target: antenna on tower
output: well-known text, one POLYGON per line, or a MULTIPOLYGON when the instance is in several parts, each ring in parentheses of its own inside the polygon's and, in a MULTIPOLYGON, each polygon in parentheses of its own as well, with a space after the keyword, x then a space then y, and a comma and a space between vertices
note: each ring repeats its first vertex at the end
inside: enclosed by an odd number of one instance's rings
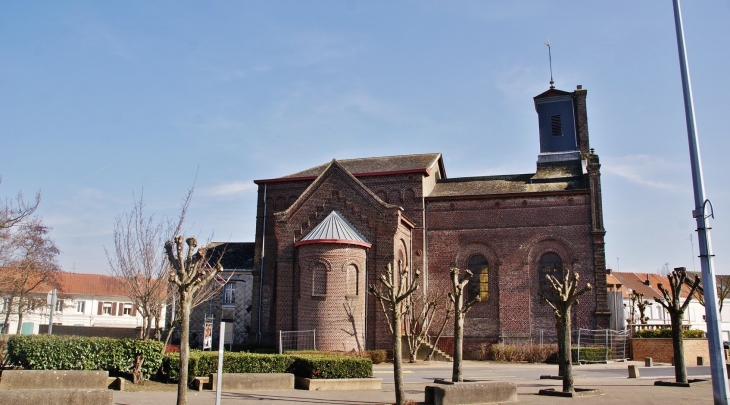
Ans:
POLYGON ((549 53, 550 74, 550 89, 554 89, 555 88, 553 78, 552 66, 551 55, 551 48, 552 44, 549 39, 543 43, 548 47, 549 53))

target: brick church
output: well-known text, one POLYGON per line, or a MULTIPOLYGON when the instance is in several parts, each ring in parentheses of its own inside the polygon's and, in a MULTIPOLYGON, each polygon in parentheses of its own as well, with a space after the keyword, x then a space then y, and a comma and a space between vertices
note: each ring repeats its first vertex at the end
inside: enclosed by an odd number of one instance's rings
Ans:
POLYGON ((473 271, 467 296, 483 298, 468 314, 465 330, 465 350, 484 342, 494 342, 503 336, 528 339, 542 329, 553 333, 555 322, 551 309, 538 298, 538 292, 547 288, 546 274, 562 275, 564 269, 572 269, 594 287, 573 310, 573 328, 608 328, 610 313, 607 305, 605 256, 599 157, 590 149, 586 108, 587 91, 580 86, 573 93, 552 88, 535 97, 540 147, 535 173, 455 178, 447 177, 441 153, 435 153, 336 160, 279 178, 257 180, 258 197, 253 289, 252 333, 263 343, 278 344, 279 331, 316 330, 317 349, 347 351, 390 347, 389 331, 380 303, 366 291, 369 285, 375 285, 388 263, 419 270, 422 290, 451 291, 449 270, 452 266, 473 271))

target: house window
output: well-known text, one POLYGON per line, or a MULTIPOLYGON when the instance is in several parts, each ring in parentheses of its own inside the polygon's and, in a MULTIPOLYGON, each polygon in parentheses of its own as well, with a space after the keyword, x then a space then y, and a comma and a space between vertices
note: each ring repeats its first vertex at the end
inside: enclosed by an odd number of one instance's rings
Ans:
POLYGON ((112 303, 110 302, 104 302, 103 305, 102 310, 102 314, 109 315, 111 315, 112 311, 112 303))
POLYGON ((55 310, 57 312, 63 312, 64 303, 63 300, 58 300, 56 301, 55 310))
POLYGON ((562 283, 563 279, 563 272, 562 259, 556 253, 544 253, 540 259, 540 291, 549 296, 553 296, 553 292, 550 281, 548 280, 548 276, 552 276, 562 283))
POLYGON ((79 313, 83 314, 85 311, 85 301, 78 301, 77 304, 77 308, 76 306, 77 313, 79 313))
POLYGON ((489 281, 488 260, 482 255, 475 255, 470 258, 467 264, 467 268, 474 274, 468 284, 467 299, 470 301, 478 297, 483 301, 488 300, 489 294, 489 281))
POLYGON ((347 268, 347 295, 358 295, 359 277, 359 273, 358 269, 355 265, 351 264, 347 268))
POLYGON ((222 305, 235 305, 235 299, 236 283, 228 283, 224 286, 223 290, 222 305))
POLYGON ((326 266, 322 263, 318 263, 313 266, 312 273, 312 295, 317 296, 325 296, 327 292, 327 270, 326 266))
POLYGON ((130 303, 127 303, 123 304, 123 315, 132 315, 132 304, 130 303))

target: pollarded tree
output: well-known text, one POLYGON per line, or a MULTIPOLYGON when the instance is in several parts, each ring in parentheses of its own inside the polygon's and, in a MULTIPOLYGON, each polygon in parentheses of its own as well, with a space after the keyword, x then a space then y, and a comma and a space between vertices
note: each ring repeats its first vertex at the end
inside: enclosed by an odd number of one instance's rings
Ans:
POLYGON ((178 387, 177 405, 183 405, 187 403, 187 390, 189 351, 190 314, 195 294, 209 283, 223 271, 221 263, 222 253, 212 258, 206 246, 199 247, 196 238, 190 237, 186 239, 180 235, 176 235, 173 240, 165 242, 165 250, 171 268, 169 276, 170 282, 177 286, 180 302, 181 330, 180 359, 180 367, 178 387))
POLYGON ((403 384, 402 365, 401 321, 405 308, 404 301, 419 288, 417 282, 420 274, 417 270, 409 283, 409 279, 408 269, 399 262, 398 265, 399 269, 395 275, 389 263, 386 267, 386 271, 380 276, 380 286, 370 285, 369 290, 370 294, 374 295, 381 303, 392 335, 395 391, 396 399, 396 405, 403 405, 405 402, 405 392, 403 384))
POLYGON ((670 316, 675 368, 675 377, 677 383, 687 383, 687 374, 684 359, 682 328, 682 320, 685 312, 689 304, 696 292, 701 282, 699 277, 695 276, 691 282, 687 283, 688 277, 685 267, 679 267, 667 276, 670 286, 668 291, 661 282, 657 285, 662 294, 664 299, 655 298, 655 301, 664 307, 670 316), (680 302, 682 289, 686 283, 689 288, 689 292, 684 302, 680 302))
POLYGON ((452 382, 463 382, 462 370, 463 356, 463 332, 465 319, 466 315, 474 304, 481 301, 481 297, 477 296, 471 301, 464 303, 464 296, 465 288, 473 274, 470 270, 465 270, 465 277, 459 279, 460 269, 451 267, 450 274, 453 287, 453 291, 447 294, 453 305, 454 315, 454 351, 452 377, 452 382))
POLYGON ((646 325, 648 322, 648 316, 646 316, 646 309, 653 304, 647 300, 644 300, 644 295, 634 290, 632 293, 632 303, 634 300, 639 311, 639 321, 642 325, 646 325))
POLYGON ((558 343, 559 373, 563 378, 563 392, 575 392, 572 371, 571 332, 571 310, 573 305, 578 303, 577 298, 592 289, 592 285, 588 284, 580 290, 578 286, 579 275, 565 268, 564 277, 562 281, 551 275, 547 275, 547 279, 550 283, 551 293, 547 294, 540 291, 539 296, 553 309, 556 320, 556 328, 558 336, 558 343))

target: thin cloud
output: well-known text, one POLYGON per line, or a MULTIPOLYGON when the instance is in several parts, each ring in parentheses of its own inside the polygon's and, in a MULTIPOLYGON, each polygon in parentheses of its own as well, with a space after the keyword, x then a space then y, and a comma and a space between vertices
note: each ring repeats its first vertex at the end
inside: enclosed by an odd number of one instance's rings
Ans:
POLYGON ((663 157, 644 155, 630 155, 616 158, 609 157, 605 158, 602 167, 603 172, 616 175, 637 184, 657 189, 675 192, 682 191, 683 187, 673 182, 667 180, 667 178, 674 178, 681 173, 684 167, 680 167, 675 163, 671 163, 663 157))
POLYGON ((202 190, 202 194, 208 196, 221 197, 237 195, 243 194, 256 189, 257 185, 250 181, 234 181, 232 182, 224 183, 214 186, 208 187, 202 190))

